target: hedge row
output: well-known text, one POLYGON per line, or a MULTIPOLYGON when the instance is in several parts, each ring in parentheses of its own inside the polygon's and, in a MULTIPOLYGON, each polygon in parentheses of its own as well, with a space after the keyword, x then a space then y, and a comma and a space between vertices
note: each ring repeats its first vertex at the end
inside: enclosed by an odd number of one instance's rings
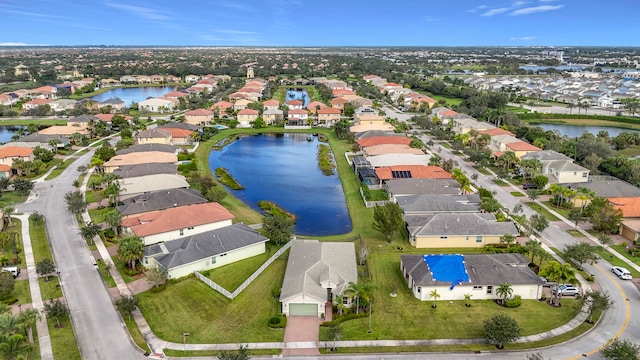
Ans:
POLYGON ((354 319, 363 318, 368 316, 368 312, 362 312, 357 314, 353 313, 347 314, 336 318, 331 321, 326 321, 321 324, 321 326, 326 327, 331 327, 342 323, 343 322, 354 319))

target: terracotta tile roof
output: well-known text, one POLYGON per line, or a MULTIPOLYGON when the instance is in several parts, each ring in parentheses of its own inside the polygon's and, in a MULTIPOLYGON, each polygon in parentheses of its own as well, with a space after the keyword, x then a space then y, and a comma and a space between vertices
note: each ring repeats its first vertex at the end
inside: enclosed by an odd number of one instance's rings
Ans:
POLYGON ((333 89, 332 92, 333 96, 338 96, 349 95, 353 95, 357 94, 355 92, 351 90, 341 89, 333 89))
POLYGON ((332 99, 330 103, 333 105, 340 104, 344 104, 349 102, 348 100, 340 97, 332 99))
POLYGON ((377 75, 367 75, 362 78, 365 80, 369 80, 377 78, 379 78, 379 76, 377 75))
POLYGON ((367 155, 371 156, 387 154, 410 154, 423 155, 424 153, 422 150, 409 147, 411 146, 400 144, 382 144, 380 145, 376 145, 363 148, 367 155))
MULTIPOLYGON (((411 178, 430 178, 435 179, 448 178, 452 178, 451 174, 440 167, 436 166, 412 165, 397 165, 393 166, 376 168, 375 171, 379 179, 384 180, 392 179, 394 178, 393 174, 396 172, 409 173, 411 178)), ((394 177, 398 179, 402 177, 394 177)))
POLYGON ((288 114, 293 114, 306 115, 309 113, 306 110, 302 109, 293 109, 288 111, 288 114))
POLYGON ((386 144, 400 144, 409 145, 411 141, 409 138, 396 136, 377 136, 373 137, 357 140, 357 142, 361 147, 365 147, 386 144))
POLYGON ((327 105, 321 102, 317 101, 313 101, 308 104, 307 104, 306 108, 309 110, 313 110, 314 111, 316 110, 316 106, 318 106, 321 108, 319 109, 327 108, 327 105))
POLYGON ((129 218, 123 221, 123 225, 131 228, 135 235, 142 237, 192 227, 233 219, 235 217, 230 212, 218 203, 204 203, 177 207, 129 218))
POLYGON ((6 147, 0 148, 0 158, 19 157, 26 157, 30 156, 33 152, 33 148, 20 147, 12 146, 8 146, 6 147))
POLYGON ((121 155, 117 155, 113 157, 102 165, 105 167, 131 165, 141 164, 148 163, 174 163, 178 160, 176 154, 157 151, 148 151, 146 152, 138 152, 125 154, 121 155))
POLYGON ((0 164, 0 172, 7 172, 11 170, 12 169, 11 166, 6 165, 4 164, 0 164))
POLYGON ((52 102, 52 100, 48 99, 36 99, 29 101, 24 104, 37 105, 42 105, 47 104, 52 102))
POLYGON ((440 116, 445 117, 454 116, 459 114, 456 111, 452 110, 445 110, 440 113, 440 116))
POLYGON ((260 113, 256 110, 255 110, 248 108, 244 108, 246 109, 241 110, 236 114, 241 115, 257 115, 260 113))
POLYGON ((616 198, 607 198, 612 203, 613 207, 622 210, 623 217, 627 218, 640 217, 640 197, 620 197, 616 198))
POLYGON ((539 151, 543 150, 531 144, 525 142, 519 141, 520 142, 516 142, 505 144, 507 145, 505 146, 514 151, 539 151))
POLYGON ((167 97, 173 97, 178 98, 186 96, 188 96, 188 94, 186 93, 180 92, 174 91, 176 92, 170 92, 162 96, 167 97))
POLYGON ((299 100, 295 99, 293 100, 288 101, 284 104, 289 105, 294 105, 292 106, 299 105, 299 106, 303 105, 303 102, 299 100))
POLYGON ((212 112, 204 109, 196 109, 194 110, 188 111, 184 114, 187 116, 207 116, 212 114, 212 112))
POLYGON ((177 128, 164 128, 162 129, 167 130, 171 132, 172 138, 185 138, 189 136, 195 132, 192 130, 177 128))
POLYGON ((501 128, 496 128, 492 129, 484 130, 477 132, 480 134, 487 134, 491 136, 504 135, 514 136, 516 135, 507 130, 505 130, 501 128))
POLYGON ((319 114, 339 114, 342 112, 338 109, 327 107, 325 107, 320 109, 316 112, 319 114))
POLYGON ((217 102, 210 107, 210 109, 214 109, 217 107, 221 109, 225 109, 233 106, 233 103, 225 101, 220 101, 218 102, 217 102))
POLYGON ((386 83, 382 86, 387 87, 402 87, 402 85, 400 84, 389 82, 390 83, 386 83))
POLYGON ((268 100, 263 103, 263 106, 280 106, 280 105, 279 101, 275 99, 270 99, 272 100, 268 100))

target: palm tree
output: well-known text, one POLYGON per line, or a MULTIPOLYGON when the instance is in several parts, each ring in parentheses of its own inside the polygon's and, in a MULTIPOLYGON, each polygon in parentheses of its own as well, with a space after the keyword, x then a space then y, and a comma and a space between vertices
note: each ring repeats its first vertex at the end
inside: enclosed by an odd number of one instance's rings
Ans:
POLYGON ((436 302, 436 300, 440 298, 440 294, 438 294, 437 289, 434 289, 434 290, 430 292, 430 298, 434 299, 433 300, 433 304, 432 307, 435 308, 437 307, 436 302))
POLYGON ((126 237, 120 240, 118 244, 118 249, 117 253, 121 260, 125 261, 131 269, 134 269, 136 261, 140 259, 144 256, 144 244, 140 238, 136 236, 129 236, 131 237, 126 237))
POLYGON ((497 159, 497 164, 503 168, 504 170, 508 170, 519 161, 515 153, 511 151, 508 151, 503 154, 497 159))
POLYGON ((557 203, 556 206, 560 206, 560 201, 561 197, 560 197, 563 192, 565 188, 564 186, 557 184, 552 184, 549 186, 549 190, 551 194, 556 200, 557 203))
POLYGON ((18 320, 18 319, 11 314, 7 313, 3 313, 5 314, 0 315, 0 334, 4 334, 11 335, 21 332, 23 330, 23 326, 18 320))
POLYGON ((464 299, 466 308, 467 307, 471 306, 470 305, 469 301, 471 300, 472 295, 467 293, 468 294, 464 294, 464 299))
POLYGON ((553 296, 553 303, 555 306, 559 306, 561 297, 560 292, 558 288, 559 284, 566 283, 575 283, 577 280, 575 276, 575 270, 567 263, 561 264, 556 261, 550 261, 539 273, 539 275, 544 277, 555 284, 556 290, 553 296))
POLYGON ((3 359, 12 360, 25 359, 24 355, 28 354, 31 350, 32 346, 28 344, 25 344, 25 336, 21 334, 14 334, 10 335, 4 335, 0 336, 0 353, 4 355, 3 359))
POLYGON ((491 139, 491 136, 488 134, 483 134, 479 136, 477 140, 477 146, 480 148, 482 148, 486 146, 490 143, 491 139))
POLYGON ((530 255, 531 253, 531 262, 534 263, 534 259, 537 254, 536 250, 539 248, 542 249, 541 243, 539 241, 535 240, 528 240, 525 244, 524 246, 526 250, 530 255))
POLYGON ((14 208, 10 206, 6 206, 2 209, 3 215, 3 216, 8 223, 9 226, 13 226, 11 214, 14 212, 14 208))
POLYGON ((441 167, 442 163, 442 158, 438 155, 433 153, 429 160, 428 165, 431 166, 436 166, 441 167))
POLYGON ((349 299, 356 299, 356 314, 360 313, 359 312, 360 304, 359 300, 362 299, 364 304, 368 304, 370 299, 370 293, 372 289, 372 286, 367 284, 359 284, 351 282, 347 290, 349 299))
POLYGON ((41 319, 41 315, 38 310, 34 309, 28 309, 21 312, 18 316, 18 320, 24 327, 27 333, 29 343, 33 344, 33 335, 32 330, 34 325, 41 319))
POLYGON ((53 138, 48 141, 48 144, 54 152, 56 155, 58 150, 58 145, 62 143, 60 139, 54 138, 53 138))
POLYGON ((513 294, 513 289, 510 283, 504 283, 499 285, 499 286, 496 290, 496 295, 497 295, 502 298, 502 304, 505 305, 506 303, 506 299, 513 294))
POLYGON ((581 200, 581 207, 580 214, 582 215, 583 211, 586 206, 596 195, 595 191, 592 190, 584 187, 579 187, 576 192, 574 198, 578 200, 581 200))
POLYGON ((568 107, 570 111, 570 115, 572 113, 572 109, 576 106, 572 103, 570 103, 569 102, 568 107))
POLYGON ((114 229, 115 234, 118 235, 120 234, 120 225, 122 222, 123 216, 118 210, 114 209, 104 214, 104 218, 107 225, 114 229))
POLYGON ((80 228, 80 232, 79 233, 85 240, 89 241, 89 245, 93 245, 93 238, 98 235, 102 229, 100 225, 95 223, 91 221, 85 225, 86 226, 80 228))

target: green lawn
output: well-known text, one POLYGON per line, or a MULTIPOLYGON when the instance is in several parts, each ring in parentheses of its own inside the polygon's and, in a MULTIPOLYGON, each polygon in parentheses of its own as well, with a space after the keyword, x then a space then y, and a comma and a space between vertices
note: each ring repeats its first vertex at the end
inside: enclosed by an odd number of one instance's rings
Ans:
POLYGON ((46 258, 52 259, 50 247, 46 235, 44 224, 39 223, 35 223, 30 220, 29 226, 29 230, 34 258, 35 264, 46 258))
POLYGON ((569 218, 570 209, 562 208, 557 207, 554 205, 549 201, 545 201, 544 204, 551 209, 559 214, 563 217, 567 219, 569 218))
POLYGON ((526 202, 527 207, 528 206, 535 211, 542 215, 550 221, 559 221, 559 218, 558 218, 554 215, 545 209, 540 205, 534 202, 526 202))
POLYGON ((227 290, 232 292, 240 285, 264 263, 277 251, 276 247, 267 242, 267 252, 262 254, 227 265, 204 272, 203 274, 227 290))
POLYGON ((76 158, 70 158, 65 161, 59 166, 50 173, 45 179, 46 180, 51 180, 55 178, 61 174, 66 168, 76 160, 76 158))
POLYGON ((88 210, 89 215, 91 219, 94 223, 101 223, 105 221, 104 217, 106 213, 107 213, 113 210, 115 208, 109 207, 105 207, 101 209, 92 209, 88 210))
POLYGON ((118 271, 121 275, 125 283, 129 283, 140 278, 143 275, 136 276, 138 277, 131 276, 125 273, 124 270, 126 266, 126 265, 117 255, 112 257, 112 259, 118 271))
POLYGON ((432 98, 436 100, 442 100, 442 99, 446 100, 447 104, 447 106, 455 106, 459 105, 462 101, 462 99, 449 97, 438 95, 433 95, 432 98))
POLYGON ((0 195, 0 205, 1 207, 12 206, 13 204, 20 203, 24 202, 27 198, 27 196, 21 194, 15 191, 6 191, 1 194, 0 195))
POLYGON ((517 191, 512 191, 514 192, 510 192, 511 195, 515 197, 524 197, 525 195, 517 191))
POLYGON ((579 238, 584 236, 580 231, 574 230, 568 230, 565 232, 571 235, 571 236, 579 238))
POLYGON ((85 194, 85 199, 87 203, 93 203, 103 200, 104 196, 101 189, 97 191, 87 191, 85 194))
POLYGON ((280 305, 276 298, 272 296, 272 290, 281 286, 286 265, 286 257, 282 256, 268 268, 246 289, 235 299, 231 301, 210 288, 199 280, 191 277, 170 285, 162 292, 155 294, 149 291, 139 294, 139 306, 151 328, 158 337, 164 340, 176 342, 182 342, 182 331, 190 331, 189 341, 195 343, 258 342, 283 341, 284 331, 273 331, 268 328, 268 319, 279 313, 280 305))
POLYGON ((15 249, 11 246, 7 246, 7 248, 0 248, 0 254, 5 255, 9 260, 8 265, 15 265, 22 269, 26 269, 26 264, 25 255, 22 244, 21 220, 13 217, 11 219, 11 225, 5 220, 6 225, 5 226, 4 232, 10 232, 15 234, 16 240, 15 244, 18 246, 15 249), (15 252, 17 250, 17 258, 15 252))
MULTIPOLYGON (((640 258, 631 256, 628 252, 623 246, 619 245, 612 245, 611 248, 612 248, 619 253, 624 256, 629 260, 634 263, 638 265, 640 265, 640 258)), ((630 266, 626 266, 624 267, 628 267, 630 266)))
POLYGON ((150 350, 145 341, 133 317, 125 316, 123 319, 132 338, 136 345, 142 349, 146 352, 149 352, 150 350))
POLYGON ((45 301, 49 301, 47 300, 61 298, 63 295, 61 290, 56 286, 60 283, 58 277, 54 276, 50 276, 48 282, 43 278, 39 278, 39 283, 41 294, 41 298, 45 301))
POLYGON ((32 300, 30 292, 29 281, 27 280, 19 280, 15 282, 13 296, 18 300, 17 304, 31 304, 32 300))
POLYGON ((627 269, 631 272, 633 278, 640 278, 640 273, 618 258, 612 254, 607 250, 603 250, 603 248, 599 246, 593 246, 599 256, 604 259, 608 262, 613 266, 619 266, 623 267, 627 269))
MULTIPOLYGON (((107 271, 105 262, 101 259, 97 259, 97 263, 99 268, 100 273, 108 288, 111 288, 116 287, 115 281, 109 272, 107 271)), ((104 244, 109 244, 108 242, 104 244)))
MULTIPOLYGON (((535 334, 558 327, 570 321, 579 311, 578 301, 574 299, 562 299, 563 307, 555 308, 535 300, 524 300, 520 307, 513 309, 500 307, 490 300, 480 300, 472 301, 472 307, 466 308, 463 301, 439 301, 436 309, 431 308, 432 301, 420 301, 414 297, 404 280, 400 271, 400 260, 398 254, 390 252, 377 254, 370 259, 372 278, 371 284, 375 285, 373 299, 372 334, 367 333, 368 319, 364 318, 348 321, 342 324, 343 340, 362 339, 402 339, 473 338, 482 338, 482 321, 498 313, 506 313, 515 319, 523 329, 523 335, 535 334), (393 298, 389 294, 394 284, 397 285, 397 297, 393 298), (388 324, 402 324, 402 326, 388 326, 388 324)), ((460 253, 462 249, 455 249, 460 253)))
POLYGON ((53 351, 54 359, 77 360, 81 360, 81 358, 69 318, 64 319, 60 324, 64 325, 60 328, 55 328, 56 320, 52 318, 48 318, 47 320, 53 351))

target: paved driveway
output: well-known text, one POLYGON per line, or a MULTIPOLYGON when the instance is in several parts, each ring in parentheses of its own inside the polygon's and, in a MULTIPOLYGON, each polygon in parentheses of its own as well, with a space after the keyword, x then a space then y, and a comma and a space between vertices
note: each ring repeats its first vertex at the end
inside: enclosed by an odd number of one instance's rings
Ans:
POLYGON ((319 331, 320 319, 315 316, 289 316, 287 319, 287 323, 284 337, 285 347, 283 350, 283 355, 287 356, 296 355, 319 355, 320 353, 316 347, 319 337, 319 331))

